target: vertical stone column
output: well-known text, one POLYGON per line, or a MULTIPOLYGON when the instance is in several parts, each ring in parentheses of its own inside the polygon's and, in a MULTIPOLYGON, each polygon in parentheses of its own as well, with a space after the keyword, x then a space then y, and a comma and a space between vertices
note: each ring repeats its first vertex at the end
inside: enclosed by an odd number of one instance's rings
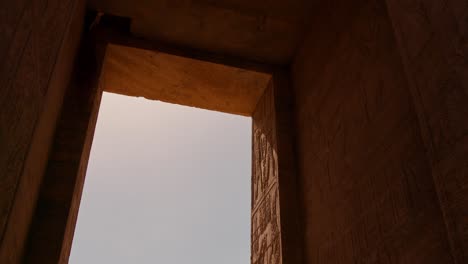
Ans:
POLYGON ((280 219, 278 177, 278 163, 275 121, 274 96, 272 84, 271 83, 260 100, 253 115, 253 142, 252 183, 252 213, 251 264, 281 264, 281 256, 280 219))
POLYGON ((279 199, 281 211, 280 215, 282 262, 284 264, 291 264, 302 263, 302 241, 301 228, 299 218, 299 201, 297 180, 298 174, 296 166, 296 158, 294 134, 295 133, 293 100, 292 87, 289 75, 286 71, 275 71, 272 81, 274 93, 276 148, 278 163, 278 179, 279 199))
POLYGON ((258 103, 253 115, 253 134, 252 191, 252 211, 251 264, 264 264, 299 263, 300 259, 300 246, 298 233, 297 202, 295 190, 296 175, 293 156, 292 141, 292 136, 289 132, 291 127, 287 124, 291 123, 290 106, 287 102, 290 98, 285 92, 288 88, 286 74, 280 73, 275 73, 269 85, 258 103))

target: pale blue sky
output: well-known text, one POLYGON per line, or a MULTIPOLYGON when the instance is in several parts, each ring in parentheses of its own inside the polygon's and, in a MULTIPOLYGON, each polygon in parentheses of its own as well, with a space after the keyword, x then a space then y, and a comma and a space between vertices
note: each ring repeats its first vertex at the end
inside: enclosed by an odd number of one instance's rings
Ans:
POLYGON ((248 264, 250 260, 250 192, 251 162, 251 118, 244 117, 114 94, 104 93, 97 123, 70 259, 70 264, 112 263, 211 264, 248 264))

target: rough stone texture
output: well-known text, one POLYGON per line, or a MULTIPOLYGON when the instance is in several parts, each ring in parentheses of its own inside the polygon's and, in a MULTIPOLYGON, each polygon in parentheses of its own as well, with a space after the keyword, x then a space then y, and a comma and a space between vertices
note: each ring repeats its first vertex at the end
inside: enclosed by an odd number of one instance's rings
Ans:
MULTIPOLYGON (((297 56, 292 71, 295 88, 298 157, 304 231, 304 251, 305 263, 454 263, 431 171, 431 164, 427 158, 415 110, 394 37, 393 30, 384 1, 377 0, 361 1, 334 1, 324 4, 311 25, 309 36, 297 56)), ((446 70, 429 66, 436 71, 446 70)))
POLYGON ((150 99, 191 106, 200 108, 250 116, 253 112, 257 102, 263 93, 271 78, 271 74, 253 71, 205 61, 164 53, 157 50, 150 50, 110 44, 107 48, 102 76, 103 89, 107 91, 132 96, 140 96, 150 99))
POLYGON ((29 235, 28 244, 23 259, 23 263, 68 263, 72 240, 74 231, 91 147, 102 91, 99 81, 105 48, 94 39, 97 34, 93 31, 84 36, 73 73, 57 128, 46 171, 42 185, 29 235))
POLYGON ((301 263, 301 244, 298 226, 298 198, 296 194, 296 172, 294 160, 294 152, 292 148, 293 136, 290 124, 292 124, 292 98, 288 91, 290 89, 288 76, 283 71, 279 70, 273 73, 272 79, 257 105, 252 117, 253 121, 252 192, 252 201, 251 264, 296 264, 301 263))
POLYGON ((274 97, 274 93, 272 85, 269 85, 259 102, 253 115, 253 127, 252 194, 252 201, 251 264, 281 264, 281 247, 279 207, 278 186, 278 163, 276 133, 274 97))
POLYGON ((468 263, 468 1, 461 0, 436 1, 432 0, 387 0, 390 15, 392 19, 396 35, 419 119, 423 138, 432 168, 432 172, 438 193, 439 201, 443 211, 452 248, 452 253, 456 263, 468 263))
POLYGON ((305 21, 312 4, 317 1, 303 0, 271 0, 267 1, 235 0, 154 0, 150 1, 140 0, 90 0, 89 5, 94 9, 115 15, 130 17, 132 21, 131 31, 137 36, 164 41, 173 44, 185 46, 267 62, 281 64, 289 62, 293 57, 296 47, 302 38, 305 21))
POLYGON ((57 116, 60 108, 71 65, 80 34, 84 3, 76 0, 64 1, 23 1, 1 1, 0 6, 0 58, 2 62, 0 70, 0 140, 0 263, 17 263, 20 259, 37 197, 57 116))
MULTIPOLYGON (((197 89, 211 87, 212 91, 199 92, 206 97, 204 102, 189 100, 196 90, 186 94, 178 103, 241 114, 253 113, 252 260, 254 264, 299 263, 466 263, 468 254, 468 138, 468 93, 467 64, 468 2, 463 0, 394 0, 268 1, 230 0, 126 1, 90 0, 92 6, 113 14, 130 17, 132 21, 131 32, 146 38, 212 52, 214 57, 189 52, 160 54, 135 44, 138 38, 126 35, 117 42, 143 52, 123 63, 134 64, 136 74, 131 82, 122 79, 103 80, 103 87, 141 84, 148 97, 158 98, 143 79, 160 70, 173 78, 185 78, 185 82, 198 83, 197 89), (295 53, 306 18, 310 18, 309 33, 295 57, 291 72, 294 88, 295 113, 292 107, 288 77, 282 73, 259 70, 276 68, 252 62, 256 60, 273 63, 288 63, 295 53), (259 84, 249 78, 265 72, 274 74, 271 79, 261 74, 259 84), (300 193, 296 192, 295 153, 298 157, 298 182, 300 193), (218 88, 223 84, 209 72, 229 82, 225 90, 218 88), (153 67, 163 60, 172 67, 153 67), (191 62, 200 58, 209 62, 195 65, 191 62), (298 211, 304 236, 299 236, 298 211), (296 121, 294 132, 290 118, 294 113, 296 121), (244 94, 230 94, 254 86, 244 94), (182 55, 190 59, 165 60, 182 55), (269 80, 268 90, 258 89, 269 80), (245 65, 240 72, 231 68, 245 65), (295 134, 297 153, 293 149, 295 134), (247 63, 235 56, 249 59, 247 63)), ((44 182, 42 177, 79 35, 82 1, 19 0, 0 3, 0 129, 0 263, 50 263, 67 263, 100 96, 97 79, 103 51, 95 57, 83 52, 83 60, 75 70, 74 81, 60 120, 44 182), (37 199, 38 204, 31 227, 25 255, 23 249, 37 199)), ((173 93, 180 93, 180 83, 164 80, 173 93)), ((123 66, 114 72, 119 75, 133 69, 123 66)), ((121 93, 139 94, 128 90, 121 93)))

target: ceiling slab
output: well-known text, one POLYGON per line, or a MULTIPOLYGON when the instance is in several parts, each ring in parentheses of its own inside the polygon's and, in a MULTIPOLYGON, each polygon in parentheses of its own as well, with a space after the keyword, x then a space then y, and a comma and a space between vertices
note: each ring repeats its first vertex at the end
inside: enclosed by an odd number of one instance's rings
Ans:
POLYGON ((273 0, 267 1, 249 0, 90 0, 88 4, 91 8, 106 13, 119 16, 130 17, 132 21, 131 28, 132 33, 137 36, 202 50, 245 58, 275 64, 286 64, 290 62, 302 37, 306 19, 312 1, 298 0, 273 0))

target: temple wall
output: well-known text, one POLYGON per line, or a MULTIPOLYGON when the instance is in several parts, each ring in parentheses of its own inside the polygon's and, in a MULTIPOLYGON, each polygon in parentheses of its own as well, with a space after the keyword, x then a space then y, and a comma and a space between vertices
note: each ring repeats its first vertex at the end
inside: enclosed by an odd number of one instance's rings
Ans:
POLYGON ((393 22, 401 58, 404 64, 410 89, 418 116, 423 140, 428 157, 451 244, 451 251, 456 263, 468 263, 468 257, 468 76, 468 1, 461 0, 436 1, 432 0, 387 0, 390 16, 393 22))
MULTIPOLYGON (((322 5, 310 25, 309 33, 298 53, 292 67, 292 76, 295 94, 298 164, 305 263, 454 263, 451 246, 444 219, 444 212, 439 205, 438 186, 433 179, 433 165, 420 125, 420 109, 416 107, 394 33, 392 21, 385 2, 380 0, 346 1, 337 0, 322 5)), ((450 137, 463 135, 461 120, 464 107, 459 100, 458 108, 443 117, 450 118, 435 124, 452 126, 448 132, 450 137)), ((446 185, 451 197, 466 198, 466 194, 459 193, 465 185, 446 185)), ((444 72, 450 71, 432 67, 433 61, 423 60, 418 65, 429 63, 423 68, 444 72)), ((430 80, 431 75, 422 75, 420 69, 415 69, 421 82, 430 80)), ((457 92, 464 96, 461 78, 455 78, 459 84, 457 92)), ((451 175, 461 183, 467 181, 452 170, 451 175)), ((446 166, 458 167, 462 163, 448 162, 446 166)), ((431 94, 436 102, 443 97, 431 94)), ((459 217, 462 208, 454 206, 459 217)), ((445 104, 444 109, 449 110, 453 104, 445 104)), ((412 23, 401 27, 406 30, 412 23)), ((395 4, 394 8, 406 8, 395 4)), ((455 154, 462 155, 461 149, 455 154)))
MULTIPOLYGON (((463 0, 331 0, 316 4, 303 44, 299 47, 291 67, 292 95, 288 75, 276 73, 253 114, 252 214, 252 264, 325 263, 468 263, 468 59, 468 2, 463 0), (288 97, 293 95, 294 109, 288 97)), ((0 263, 34 262, 39 259, 52 262, 67 263, 99 98, 98 76, 100 56, 89 57, 76 66, 71 85, 70 78, 83 24, 84 0, 43 0, 33 1, 19 0, 0 3, 0 171, 0 263), (62 104, 67 87, 72 90, 63 109, 62 104), (44 244, 44 236, 52 243, 44 244), (58 124, 60 133, 54 136, 58 124)))
POLYGON ((0 69, 0 161, 0 263, 17 263, 21 257, 36 201, 55 127, 68 81, 81 30, 84 11, 84 2, 79 0, 57 1, 3 1, 0 5, 0 57, 2 61, 0 69))

